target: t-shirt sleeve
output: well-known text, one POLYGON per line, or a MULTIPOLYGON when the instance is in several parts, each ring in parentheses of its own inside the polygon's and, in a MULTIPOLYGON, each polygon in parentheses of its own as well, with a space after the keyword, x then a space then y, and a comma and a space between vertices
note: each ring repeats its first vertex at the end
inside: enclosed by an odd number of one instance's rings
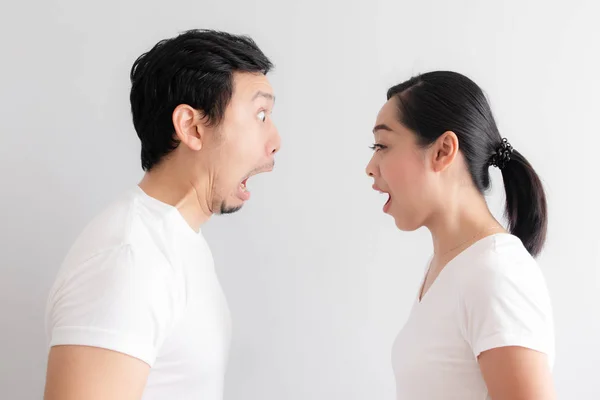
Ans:
POLYGON ((160 348, 177 315, 177 298, 176 281, 171 270, 160 263, 149 259, 138 253, 128 244, 98 254, 72 269, 50 299, 48 314, 50 338, 50 346, 65 345, 83 345, 108 349, 126 354, 141 360, 152 366, 160 348))
POLYGON ((513 263, 507 259, 469 269, 472 274, 461 291, 461 327, 464 338, 470 345, 476 358, 484 351, 505 346, 520 346, 548 354, 552 364, 554 345, 552 313, 549 296, 543 275, 534 261, 523 263, 513 263))

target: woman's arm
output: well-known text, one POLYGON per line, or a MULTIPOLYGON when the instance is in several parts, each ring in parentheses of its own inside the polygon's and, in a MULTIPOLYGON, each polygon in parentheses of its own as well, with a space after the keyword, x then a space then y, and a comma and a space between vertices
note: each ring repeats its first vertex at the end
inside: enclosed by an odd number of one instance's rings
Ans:
POLYGON ((487 388, 492 400, 552 400, 556 398, 547 357, 544 353, 523 347, 515 346, 509 346, 495 348, 482 352, 478 358, 479 363, 487 388))

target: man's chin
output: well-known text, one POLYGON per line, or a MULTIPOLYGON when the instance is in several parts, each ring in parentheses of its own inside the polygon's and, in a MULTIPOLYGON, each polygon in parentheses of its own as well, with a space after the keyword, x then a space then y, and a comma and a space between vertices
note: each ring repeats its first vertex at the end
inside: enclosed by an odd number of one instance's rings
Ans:
POLYGON ((239 211, 243 207, 243 203, 238 205, 230 205, 223 203, 221 205, 219 214, 221 215, 237 213, 235 212, 239 211))

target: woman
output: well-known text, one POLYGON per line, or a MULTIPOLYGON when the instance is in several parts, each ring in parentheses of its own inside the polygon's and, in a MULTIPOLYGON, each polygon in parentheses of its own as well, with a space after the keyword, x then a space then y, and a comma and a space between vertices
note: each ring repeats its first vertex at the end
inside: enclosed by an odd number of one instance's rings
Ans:
POLYGON ((543 276, 534 259, 541 251, 545 240, 547 223, 546 199, 540 180, 528 161, 501 136, 483 92, 474 82, 458 73, 441 71, 422 74, 388 90, 388 100, 379 113, 374 131, 374 154, 367 168, 368 175, 374 178, 374 189, 390 195, 382 211, 393 216, 398 229, 412 231, 424 226, 431 231, 434 251, 417 299, 406 324, 394 343, 393 362, 397 385, 397 398, 412 400, 456 399, 531 400, 555 398, 550 369, 554 355, 554 340, 551 304, 543 276), (489 166, 501 168, 506 194, 507 231, 490 213, 483 194, 490 185, 489 166))

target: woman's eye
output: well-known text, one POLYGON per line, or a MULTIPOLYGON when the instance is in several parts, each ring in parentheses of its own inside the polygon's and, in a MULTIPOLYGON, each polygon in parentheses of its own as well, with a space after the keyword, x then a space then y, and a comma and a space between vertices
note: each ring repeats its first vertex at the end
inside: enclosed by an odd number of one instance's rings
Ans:
POLYGON ((377 151, 382 150, 386 148, 386 146, 376 143, 369 147, 374 151, 377 151))
POLYGON ((257 116, 260 121, 265 122, 266 120, 266 112, 264 111, 262 111, 258 113, 257 116))

